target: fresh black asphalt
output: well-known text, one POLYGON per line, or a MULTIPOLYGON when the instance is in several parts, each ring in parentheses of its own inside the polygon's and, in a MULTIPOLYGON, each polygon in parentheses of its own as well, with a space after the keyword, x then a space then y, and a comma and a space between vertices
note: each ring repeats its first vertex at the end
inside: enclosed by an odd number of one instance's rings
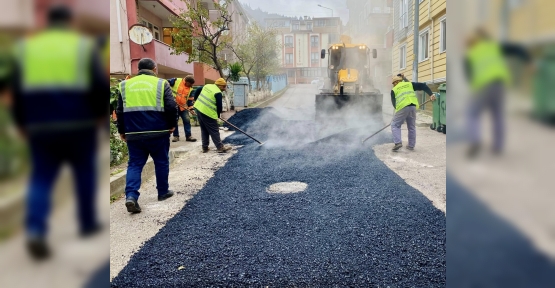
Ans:
MULTIPOLYGON (((272 148, 260 145, 245 136, 236 133, 225 140, 229 143, 244 146, 214 176, 197 195, 130 259, 129 263, 111 283, 112 287, 394 287, 445 287, 446 269, 446 217, 430 201, 385 166, 374 154, 369 145, 350 146, 347 150, 335 142, 323 141, 294 147, 272 148), (292 194, 268 194, 265 189, 273 183, 299 180, 309 185, 304 192, 292 194)), ((252 121, 265 109, 250 109, 234 115, 229 121, 264 141, 268 140, 262 129, 280 119, 271 115, 254 127, 252 121)), ((388 141, 389 136, 383 137, 377 141, 388 141)))

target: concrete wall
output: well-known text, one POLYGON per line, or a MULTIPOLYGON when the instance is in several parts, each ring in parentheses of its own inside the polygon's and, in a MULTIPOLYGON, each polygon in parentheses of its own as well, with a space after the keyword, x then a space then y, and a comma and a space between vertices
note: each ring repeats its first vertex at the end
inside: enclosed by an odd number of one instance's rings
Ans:
POLYGON ((125 12, 127 9, 125 0, 121 0, 119 8, 116 5, 116 0, 111 0, 110 4, 110 74, 131 74, 129 43, 128 25, 127 16, 125 12), (122 42, 119 42, 119 38, 117 17, 117 8, 120 12, 122 42))

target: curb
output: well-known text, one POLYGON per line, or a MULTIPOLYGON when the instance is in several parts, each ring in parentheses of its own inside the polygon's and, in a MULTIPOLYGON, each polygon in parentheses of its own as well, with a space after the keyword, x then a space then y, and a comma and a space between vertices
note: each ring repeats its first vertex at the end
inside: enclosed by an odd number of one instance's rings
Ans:
MULTIPOLYGON (((125 190, 126 182, 127 168, 126 170, 115 175, 110 177, 110 199, 120 198, 119 197, 124 194, 125 190)), ((141 176, 141 184, 145 182, 155 175, 155 169, 153 160, 149 157, 143 169, 141 176)), ((189 151, 181 151, 169 150, 169 157, 170 167, 180 155, 187 153, 189 151)))
POLYGON ((257 108, 262 105, 268 104, 272 101, 273 101, 284 94, 287 90, 289 87, 290 86, 286 86, 285 88, 277 92, 269 99, 259 103, 256 105, 248 108, 257 108))

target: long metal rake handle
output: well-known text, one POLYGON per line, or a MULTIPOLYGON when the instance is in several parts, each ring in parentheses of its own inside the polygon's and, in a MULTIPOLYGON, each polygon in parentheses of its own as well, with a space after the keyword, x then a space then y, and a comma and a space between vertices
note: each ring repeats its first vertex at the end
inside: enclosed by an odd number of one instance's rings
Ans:
POLYGON ((225 120, 220 117, 219 119, 226 123, 238 131, 242 133, 247 136, 253 140, 257 142, 261 145, 263 144, 263 143, 251 136, 237 127, 226 120, 225 120))
MULTIPOLYGON (((365 141, 366 141, 380 132, 384 130, 390 126, 391 126, 391 123, 387 125, 378 131, 366 138, 362 141, 363 145, 365 141)), ((431 99, 428 100, 421 104, 419 105, 423 105, 433 100, 431 99)))

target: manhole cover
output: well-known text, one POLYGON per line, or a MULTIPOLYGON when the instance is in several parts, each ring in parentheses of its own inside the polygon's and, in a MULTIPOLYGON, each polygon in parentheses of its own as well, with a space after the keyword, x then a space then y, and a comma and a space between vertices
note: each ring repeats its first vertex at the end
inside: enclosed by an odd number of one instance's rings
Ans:
POLYGON ((276 183, 269 186, 267 190, 268 193, 286 194, 289 193, 296 193, 304 191, 307 187, 308 186, 306 183, 300 182, 279 182, 281 183, 276 183))

